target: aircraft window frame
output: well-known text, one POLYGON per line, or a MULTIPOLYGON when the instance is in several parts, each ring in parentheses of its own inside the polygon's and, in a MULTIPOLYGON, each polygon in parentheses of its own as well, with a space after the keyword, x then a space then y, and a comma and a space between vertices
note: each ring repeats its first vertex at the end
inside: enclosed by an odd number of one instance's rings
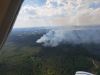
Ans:
MULTIPOLYGON (((8 0, 8 6, 7 4, 7 0, 0 0, 0 3, 2 3, 2 5, 0 5, 0 9, 2 9, 6 7, 7 7, 4 15, 2 18, 4 20, 1 20, 0 25, 0 49, 1 49, 9 34, 12 28, 17 16, 21 6, 24 0, 8 0)), ((1 13, 4 13, 4 11, 1 11, 1 13)), ((0 14, 0 16, 1 16, 1 15, 0 14)))

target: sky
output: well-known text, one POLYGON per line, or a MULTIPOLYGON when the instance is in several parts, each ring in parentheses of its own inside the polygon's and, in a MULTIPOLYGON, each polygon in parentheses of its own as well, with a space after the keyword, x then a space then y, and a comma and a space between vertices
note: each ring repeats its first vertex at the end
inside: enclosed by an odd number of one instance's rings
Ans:
POLYGON ((100 25, 100 0, 25 0, 23 4, 17 17, 16 21, 14 25, 15 28, 28 27, 33 27, 50 26, 79 26, 96 25, 100 25))

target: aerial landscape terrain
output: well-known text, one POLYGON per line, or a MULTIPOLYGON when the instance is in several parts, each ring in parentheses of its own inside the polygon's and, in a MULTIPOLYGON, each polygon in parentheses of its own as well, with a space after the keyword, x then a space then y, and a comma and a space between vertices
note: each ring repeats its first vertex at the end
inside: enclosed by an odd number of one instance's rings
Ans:
POLYGON ((92 27, 76 27, 65 29, 63 28, 65 27, 42 27, 24 28, 14 28, 11 32, 5 44, 0 52, 0 75, 75 75, 75 72, 78 71, 84 71, 92 73, 98 75, 100 75, 100 27, 98 26, 92 27))
MULTIPOLYGON (((24 0, 24 1, 18 13, 18 15, 14 16, 16 19, 14 23, 13 28, 7 39, 5 43, 0 51, 0 75, 100 75, 100 0, 24 0), (85 73, 87 74, 83 74, 83 72, 85 73)), ((8 17, 9 15, 7 12, 7 19, 13 19, 13 17, 8 17)), ((12 24, 12 20, 11 23, 9 24, 12 24)))

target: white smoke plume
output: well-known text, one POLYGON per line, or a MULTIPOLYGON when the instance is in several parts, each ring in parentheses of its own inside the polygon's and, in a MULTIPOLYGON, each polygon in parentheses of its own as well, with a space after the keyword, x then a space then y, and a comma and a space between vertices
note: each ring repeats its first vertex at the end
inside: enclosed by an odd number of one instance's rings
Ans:
POLYGON ((55 47, 59 45, 59 44, 70 43, 74 44, 87 43, 100 43, 100 28, 84 28, 74 29, 70 29, 68 30, 64 29, 60 28, 62 29, 52 30, 45 34, 39 39, 35 42, 43 44, 43 46, 48 46, 55 47))

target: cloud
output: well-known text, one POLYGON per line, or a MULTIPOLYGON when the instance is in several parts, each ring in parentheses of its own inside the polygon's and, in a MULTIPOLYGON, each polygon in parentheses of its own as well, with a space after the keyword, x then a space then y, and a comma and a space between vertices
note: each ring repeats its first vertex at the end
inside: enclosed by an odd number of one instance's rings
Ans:
MULTIPOLYGON (((30 27, 31 26, 35 25, 34 26, 40 25, 43 26, 41 25, 46 26, 51 24, 54 25, 66 25, 66 26, 70 25, 68 26, 73 25, 91 25, 98 24, 99 26, 100 22, 99 20, 100 18, 100 8, 99 6, 100 0, 45 0, 42 6, 38 6, 40 5, 36 6, 34 3, 33 5, 29 3, 23 5, 20 11, 19 15, 15 24, 16 25, 24 26, 25 25, 29 25, 30 23, 30 27)), ((41 2, 38 1, 40 0, 36 1, 39 5, 39 2, 41 5, 41 2)))

